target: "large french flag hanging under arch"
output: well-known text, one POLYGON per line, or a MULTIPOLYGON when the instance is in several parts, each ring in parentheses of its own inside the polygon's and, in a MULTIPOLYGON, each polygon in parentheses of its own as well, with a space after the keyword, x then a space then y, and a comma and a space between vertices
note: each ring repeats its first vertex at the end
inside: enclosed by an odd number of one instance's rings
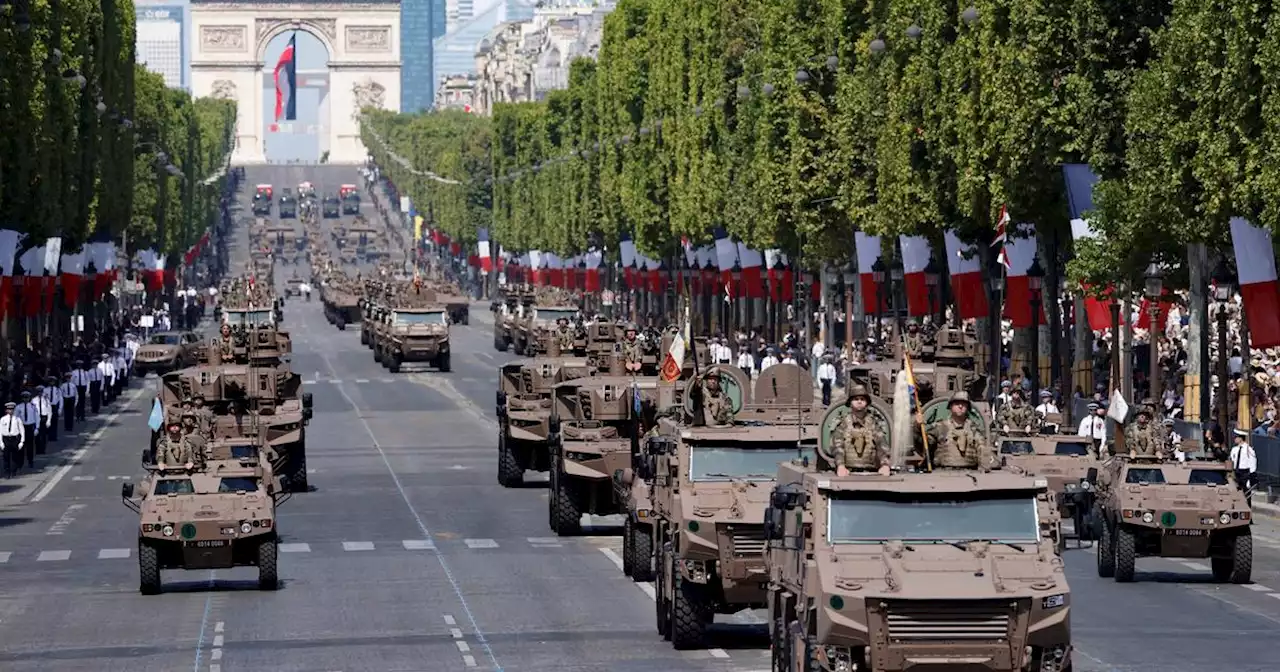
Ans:
POLYGON ((274 70, 274 79, 276 95, 275 118, 276 123, 282 120, 292 121, 296 120, 296 30, 282 53, 274 70))

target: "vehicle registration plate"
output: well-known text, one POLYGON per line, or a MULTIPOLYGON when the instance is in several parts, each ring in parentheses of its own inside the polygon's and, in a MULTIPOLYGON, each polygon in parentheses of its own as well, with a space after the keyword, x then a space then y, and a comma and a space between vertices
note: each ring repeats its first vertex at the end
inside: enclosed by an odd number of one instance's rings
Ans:
POLYGON ((1203 536, 1206 531, 1201 529, 1177 529, 1172 531, 1173 536, 1203 536))
POLYGON ((201 548, 222 547, 228 544, 226 540, 203 540, 201 541, 191 542, 190 546, 201 548))

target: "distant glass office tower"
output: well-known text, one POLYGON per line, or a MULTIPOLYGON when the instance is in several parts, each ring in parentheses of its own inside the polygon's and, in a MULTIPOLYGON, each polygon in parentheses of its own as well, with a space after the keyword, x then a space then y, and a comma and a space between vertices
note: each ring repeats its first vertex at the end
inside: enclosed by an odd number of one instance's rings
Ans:
POLYGON ((446 77, 461 75, 474 75, 476 50, 481 42, 496 25, 508 21, 520 21, 532 19, 538 0, 457 0, 459 9, 458 23, 445 35, 436 41, 434 53, 435 74, 433 87, 446 77), (462 18, 461 13, 464 8, 471 13, 467 19, 462 18))
POLYGON ((187 33, 187 4, 179 0, 142 1, 135 3, 136 23, 136 60, 150 71, 162 75, 167 86, 173 88, 187 88, 189 84, 189 59, 187 33))
POLYGON ((434 75, 435 67, 434 39, 446 33, 446 0, 401 0, 401 111, 413 113, 430 108, 435 95, 436 80, 434 75))

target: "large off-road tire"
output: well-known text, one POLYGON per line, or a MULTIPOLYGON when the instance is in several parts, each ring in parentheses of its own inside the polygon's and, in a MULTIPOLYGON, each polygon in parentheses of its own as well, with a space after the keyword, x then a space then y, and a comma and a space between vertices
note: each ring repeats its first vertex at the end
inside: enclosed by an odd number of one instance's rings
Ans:
POLYGON ((369 340, 367 331, 362 329, 361 332, 360 341, 362 345, 369 345, 369 340))
POLYGON ((1211 558, 1213 576, 1216 581, 1243 584, 1249 583, 1251 579, 1253 556, 1253 548, 1251 532, 1247 527, 1230 541, 1232 552, 1231 556, 1226 558, 1211 558))
POLYGON ((1115 580, 1119 583, 1133 582, 1134 578, 1137 555, 1137 537, 1132 531, 1122 526, 1116 526, 1113 542, 1115 559, 1115 580))
POLYGON ((438 356, 436 364, 437 367, 440 372, 451 372, 451 364, 450 353, 444 353, 438 356))
POLYGON ((558 461, 553 461, 551 485, 552 489, 548 500, 554 502, 554 512, 552 522, 552 531, 561 536, 571 536, 580 534, 582 512, 574 493, 572 483, 567 483, 558 461))
POLYGON ((622 571, 625 576, 631 577, 633 573, 635 559, 634 558, 634 550, 632 546, 633 533, 633 527, 632 522, 629 517, 624 521, 623 540, 623 547, 621 555, 622 563, 622 571))
POLYGON ((509 488, 520 487, 523 483, 524 470, 519 463, 508 440, 504 434, 500 433, 498 441, 499 452, 498 467, 498 481, 501 486, 509 488))
POLYGON ((399 373, 402 365, 402 358, 397 354, 391 353, 386 362, 388 370, 392 373, 399 373))
POLYGON ((791 672, 791 665, 789 647, 789 637, 786 626, 785 615, 781 614, 771 614, 770 627, 771 672, 791 672))
POLYGON ((1092 516, 1092 512, 1078 507, 1075 512, 1073 523, 1078 542, 1081 544, 1086 541, 1094 541, 1093 537, 1094 523, 1092 516))
POLYGON ((650 525, 630 524, 629 535, 631 539, 632 558, 632 571, 630 575, 634 582, 650 582, 654 580, 655 572, 653 566, 653 539, 650 525))
POLYGON ((345 331, 346 329, 347 323, 345 319, 340 317, 336 320, 335 324, 340 331, 345 331))
POLYGON ((495 338, 494 341, 494 349, 500 352, 505 352, 507 349, 507 344, 503 339, 495 338))
POLYGON ((1098 536, 1096 553, 1097 573, 1100 578, 1113 578, 1115 574, 1115 562, 1113 536, 1109 525, 1104 522, 1101 528, 1101 532, 1098 536))
POLYGON ((269 539, 260 543, 257 550, 257 564, 259 575, 258 584, 259 590, 268 591, 278 590, 278 559, 277 544, 275 539, 269 539))
POLYGON ((711 601, 704 586, 677 579, 674 583, 672 606, 671 642, 675 650, 689 650, 705 648, 707 630, 712 621, 714 614, 711 601))
POLYGON ((376 343, 372 345, 372 350, 373 360, 377 363, 381 364, 383 361, 383 356, 381 350, 376 343))
POLYGON ((655 599, 656 629, 664 640, 671 640, 671 619, 670 602, 665 598, 666 586, 670 579, 666 564, 666 557, 665 544, 660 540, 657 560, 657 573, 655 587, 655 599))
POLYGON ((155 595, 161 593, 161 579, 158 549, 145 541, 139 540, 138 553, 140 576, 140 594, 145 595, 155 595))

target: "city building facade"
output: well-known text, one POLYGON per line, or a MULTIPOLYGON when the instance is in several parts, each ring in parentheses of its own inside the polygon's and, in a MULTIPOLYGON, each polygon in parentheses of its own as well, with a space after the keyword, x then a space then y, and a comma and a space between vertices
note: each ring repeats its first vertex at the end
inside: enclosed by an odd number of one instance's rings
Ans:
MULTIPOLYGON (((456 12, 448 25, 448 32, 435 41, 433 50, 435 73, 434 82, 438 83, 451 76, 475 74, 475 55, 478 45, 495 26, 508 21, 518 21, 532 18, 539 0, 450 0, 450 12, 456 12), (470 13, 464 16, 464 10, 470 13)), ((544 5, 548 0, 540 0, 544 5)))
POLYGON ((454 0, 401 0, 401 52, 402 56, 401 81, 401 107, 404 112, 419 112, 430 108, 435 96, 435 40, 447 33, 447 5, 454 0))
POLYGON ((140 0, 135 3, 136 27, 136 61, 148 70, 164 77, 166 87, 189 89, 190 73, 189 30, 188 3, 180 0, 140 0))

